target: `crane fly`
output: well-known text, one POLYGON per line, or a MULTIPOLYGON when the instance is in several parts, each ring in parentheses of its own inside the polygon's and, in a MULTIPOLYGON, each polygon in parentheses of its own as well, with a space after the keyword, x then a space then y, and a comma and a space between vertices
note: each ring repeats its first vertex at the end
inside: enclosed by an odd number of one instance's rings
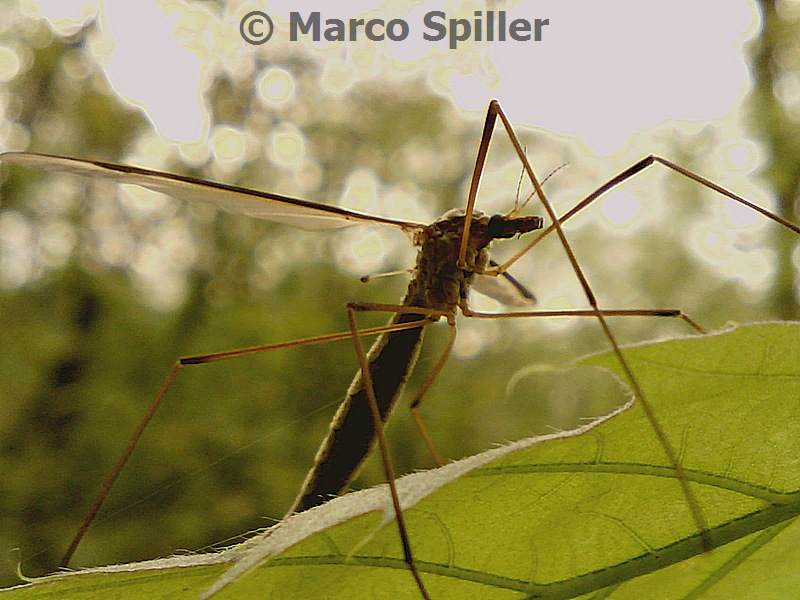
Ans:
POLYGON ((465 210, 452 210, 430 225, 373 216, 303 200, 129 166, 34 153, 4 153, 0 160, 18 166, 56 171, 136 185, 186 201, 206 201, 228 211, 312 231, 332 230, 362 224, 376 224, 399 229, 411 235, 419 253, 405 297, 400 304, 347 304, 349 330, 338 334, 179 359, 174 366, 73 541, 62 563, 65 567, 177 373, 184 365, 211 362, 275 349, 351 338, 360 366, 289 514, 316 506, 345 489, 374 444, 379 446, 406 563, 423 598, 429 595, 417 569, 394 482, 393 468, 382 427, 402 390, 418 356, 424 327, 444 317, 449 327, 449 339, 445 349, 410 403, 412 414, 437 463, 441 463, 416 408, 446 361, 455 342, 455 319, 458 311, 469 317, 488 319, 516 317, 592 317, 598 321, 679 483, 688 508, 686 518, 692 520, 707 550, 712 545, 703 513, 672 444, 663 431, 608 324, 608 316, 648 316, 680 318, 698 331, 703 329, 678 309, 601 309, 561 225, 612 188, 657 163, 750 208, 800 234, 800 228, 704 178, 661 157, 648 156, 605 183, 559 218, 548 200, 511 125, 497 101, 490 102, 474 167, 465 210), (532 310, 533 295, 506 272, 509 267, 547 235, 556 234, 591 308, 585 310, 532 310), (507 134, 539 201, 544 206, 549 226, 541 216, 520 216, 525 203, 517 202, 509 214, 488 216, 474 210, 479 184, 498 117, 507 134), (503 264, 493 263, 486 250, 492 241, 531 233, 542 230, 528 245, 503 264), (466 294, 471 286, 524 310, 501 313, 479 313, 469 307, 466 294), (367 311, 394 313, 386 326, 359 330, 355 314, 367 311), (360 338, 368 334, 379 334, 369 351, 365 352, 360 338))

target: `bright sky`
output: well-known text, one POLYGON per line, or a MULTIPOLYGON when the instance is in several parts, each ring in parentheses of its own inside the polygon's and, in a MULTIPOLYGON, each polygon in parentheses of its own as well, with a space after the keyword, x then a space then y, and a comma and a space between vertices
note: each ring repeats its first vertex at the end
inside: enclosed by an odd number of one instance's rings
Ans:
MULTIPOLYGON (((195 148, 213 149, 218 164, 224 163, 226 140, 241 143, 241 134, 221 125, 212 130, 202 99, 212 75, 222 68, 253 81, 266 105, 272 92, 280 103, 280 85, 293 86, 292 76, 278 67, 264 70, 273 55, 278 65, 294 52, 321 65, 320 94, 335 94, 365 79, 376 84, 425 78, 435 92, 451 99, 462 111, 473 111, 478 123, 490 98, 498 98, 516 127, 528 125, 573 138, 582 155, 573 154, 562 137, 552 156, 536 156, 543 169, 553 169, 563 163, 586 165, 593 185, 648 153, 667 152, 669 136, 658 126, 678 125, 689 139, 708 126, 714 133, 714 151, 704 155, 703 174, 743 194, 769 203, 752 174, 763 157, 744 129, 742 104, 751 83, 742 49, 759 32, 760 20, 755 0, 674 0, 667 3, 630 0, 538 0, 534 2, 491 0, 352 0, 327 4, 309 0, 229 0, 220 10, 215 3, 186 0, 89 1, 85 0, 18 0, 31 18, 46 17, 59 32, 70 33, 89 19, 96 18, 101 31, 90 38, 89 46, 119 94, 147 112, 161 137, 152 145, 153 135, 127 160, 159 169, 155 156, 173 142, 180 144, 185 157, 195 148), (451 50, 447 41, 425 41, 425 16, 433 11, 443 11, 448 19, 466 19, 476 28, 476 10, 485 28, 491 9, 497 24, 504 9, 507 21, 547 19, 540 41, 463 41, 451 50), (367 40, 363 31, 356 42, 289 40, 289 15, 293 10, 307 18, 314 11, 321 11, 322 30, 327 19, 401 19, 409 26, 407 40, 378 42, 367 40), (264 45, 247 44, 240 33, 240 21, 252 11, 266 11, 275 23, 274 36, 264 45), (595 174, 590 170, 593 157, 605 165, 595 174)), ((730 269, 769 274, 768 255, 736 250, 734 236, 694 227, 691 242, 704 257, 724 256, 730 269), (699 245, 711 237, 725 240, 716 254, 699 245)), ((608 226, 616 229, 636 219, 671 219, 666 203, 649 203, 645 212, 637 200, 616 189, 601 205, 608 226)), ((364 212, 391 216, 391 210, 405 207, 373 177, 375 206, 352 202, 346 194, 357 186, 349 182, 339 203, 364 212)), ((379 271, 380 265, 362 264, 352 256, 383 257, 385 253, 350 249, 344 262, 360 274, 379 271)), ((582 181, 578 167, 571 167, 570 176, 559 179, 565 201, 580 197, 582 181)), ((729 223, 764 225, 747 210, 741 220, 728 204, 716 204, 714 210, 726 210, 729 223)), ((164 291, 163 259, 156 258, 148 276, 153 288, 164 291)), ((293 179, 292 195, 317 198, 302 187, 314 178, 293 179)), ((301 144, 303 136, 285 122, 286 131, 274 131, 276 141, 282 135, 301 144)), ((422 208, 398 214, 424 220, 422 208)), ((179 282, 170 298, 181 298, 179 282)), ((226 153, 241 160, 241 149, 226 153)))
POLYGON ((145 108, 163 135, 178 141, 193 141, 208 133, 201 105, 202 67, 222 58, 230 62, 250 54, 287 48, 320 56, 339 77, 353 81, 380 73, 390 77, 407 77, 410 72, 424 73, 437 91, 448 94, 462 109, 483 111, 490 97, 499 97, 515 121, 582 138, 597 152, 608 153, 623 145, 631 134, 670 119, 689 119, 708 122, 732 112, 749 87, 748 73, 741 51, 746 41, 758 32, 759 20, 755 2, 748 0, 675 0, 661 3, 626 0, 544 0, 528 2, 353 0, 327 5, 311 0, 229 1, 223 15, 209 13, 202 4, 178 0, 139 0, 135 2, 108 2, 77 0, 25 0, 29 14, 45 14, 63 28, 99 12, 101 25, 109 37, 96 48, 115 88, 132 102, 145 108), (487 4, 506 11, 509 19, 550 19, 540 42, 461 43, 456 51, 447 48, 447 42, 423 41, 425 13, 444 10, 448 18, 475 19, 474 10, 488 11, 487 4), (331 18, 401 18, 409 24, 409 37, 402 42, 288 42, 288 15, 293 10, 305 15, 322 7, 322 21, 331 18), (246 44, 239 35, 239 21, 251 10, 266 10, 276 23, 276 33, 269 42, 259 47, 246 44), (207 44, 198 43, 197 32, 207 31, 207 44))

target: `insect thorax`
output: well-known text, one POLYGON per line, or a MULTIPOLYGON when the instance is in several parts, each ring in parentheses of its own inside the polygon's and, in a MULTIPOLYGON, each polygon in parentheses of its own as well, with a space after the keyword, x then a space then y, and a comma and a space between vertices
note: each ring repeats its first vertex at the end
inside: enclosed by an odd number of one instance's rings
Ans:
POLYGON ((489 262, 488 247, 492 239, 507 238, 541 228, 544 221, 539 217, 528 217, 510 218, 499 215, 492 217, 476 212, 471 221, 463 268, 457 266, 460 247, 464 229, 465 216, 459 211, 450 211, 434 223, 418 232, 414 240, 419 249, 414 277, 409 285, 406 301, 412 305, 428 307, 446 314, 454 314, 461 300, 465 298, 475 274, 484 272, 489 262))

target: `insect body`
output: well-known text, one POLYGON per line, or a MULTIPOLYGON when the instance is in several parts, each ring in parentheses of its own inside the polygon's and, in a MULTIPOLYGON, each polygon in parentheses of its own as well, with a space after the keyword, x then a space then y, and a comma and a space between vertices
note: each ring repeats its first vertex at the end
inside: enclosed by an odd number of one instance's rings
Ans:
MULTIPOLYGON (((443 315, 453 324, 457 307, 466 307, 467 293, 475 276, 490 268, 487 247, 492 240, 511 237, 542 228, 543 220, 539 217, 506 218, 500 215, 491 218, 477 214, 471 221, 465 269, 457 265, 459 247, 464 234, 465 215, 451 211, 433 224, 416 232, 414 241, 419 248, 414 274, 401 306, 426 309, 427 314, 397 312, 388 325, 439 319, 443 315)), ((366 395, 363 376, 359 373, 351 385, 345 399, 331 424, 331 431, 321 446, 315 462, 291 511, 306 510, 341 492, 353 477, 374 441, 375 435, 366 395)), ((382 333, 367 355, 371 378, 381 418, 385 421, 404 385, 418 355, 423 331, 421 326, 407 330, 382 333)))

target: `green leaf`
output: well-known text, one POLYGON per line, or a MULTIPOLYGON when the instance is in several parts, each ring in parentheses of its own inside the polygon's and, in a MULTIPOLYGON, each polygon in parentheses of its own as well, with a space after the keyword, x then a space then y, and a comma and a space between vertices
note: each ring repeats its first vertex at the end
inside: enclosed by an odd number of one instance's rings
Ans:
MULTIPOLYGON (((775 323, 744 327, 717 334, 639 345, 624 351, 660 423, 675 449, 707 524, 712 551, 706 552, 684 493, 639 404, 632 404, 579 430, 516 442, 428 472, 403 477, 399 482, 416 562, 432 598, 721 598, 791 598, 800 587, 800 529, 796 517, 800 511, 800 325, 775 323)), ((214 598, 420 598, 403 560, 394 521, 383 517, 388 498, 384 487, 350 494, 288 520, 226 553, 123 566, 121 573, 91 571, 47 580, 3 593, 9 598, 195 597, 225 582, 214 598)), ((602 354, 582 360, 577 365, 621 371, 612 354, 602 354)))

